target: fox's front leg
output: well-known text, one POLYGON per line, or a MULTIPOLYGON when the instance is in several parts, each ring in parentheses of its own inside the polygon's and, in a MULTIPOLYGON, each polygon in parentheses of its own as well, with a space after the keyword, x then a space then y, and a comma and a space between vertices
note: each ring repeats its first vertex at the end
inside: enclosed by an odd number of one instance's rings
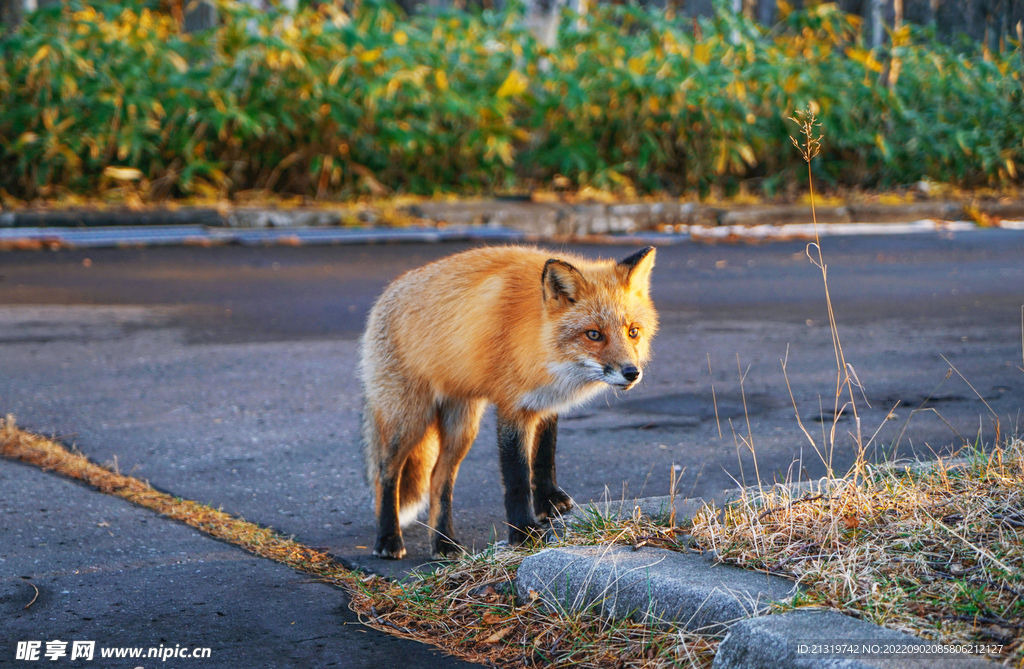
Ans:
POLYGON ((504 415, 499 410, 497 427, 500 464, 503 483, 507 525, 509 525, 509 543, 513 545, 521 544, 532 534, 540 534, 540 527, 534 514, 532 500, 532 460, 533 442, 536 431, 536 419, 518 416, 513 418, 504 415))
POLYGON ((573 503, 570 497, 558 487, 556 474, 555 451, 557 436, 557 415, 553 415, 541 421, 536 430, 535 449, 532 465, 533 487, 533 506, 537 519, 543 521, 571 510, 573 503))

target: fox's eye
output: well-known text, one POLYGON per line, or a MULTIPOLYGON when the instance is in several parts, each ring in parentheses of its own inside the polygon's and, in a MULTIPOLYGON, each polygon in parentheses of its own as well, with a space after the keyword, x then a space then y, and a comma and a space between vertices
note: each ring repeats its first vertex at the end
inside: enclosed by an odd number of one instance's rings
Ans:
POLYGON ((586 336, 593 341, 599 341, 602 339, 602 335, 600 331, 596 330, 590 330, 586 332, 586 336))
POLYGON ((633 327, 629 329, 628 333, 629 337, 634 339, 638 337, 639 336, 639 332, 638 328, 634 327, 633 327))

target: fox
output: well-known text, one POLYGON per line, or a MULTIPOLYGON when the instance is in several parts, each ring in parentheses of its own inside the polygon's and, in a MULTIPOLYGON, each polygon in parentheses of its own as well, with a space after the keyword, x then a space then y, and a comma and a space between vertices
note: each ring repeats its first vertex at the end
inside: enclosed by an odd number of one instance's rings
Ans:
POLYGON ((541 523, 572 509, 573 499, 557 485, 555 458, 558 415, 609 389, 630 390, 641 381, 659 319, 649 294, 656 249, 647 246, 622 260, 592 260, 573 254, 548 252, 531 246, 481 247, 452 255, 401 275, 386 288, 371 309, 360 343, 359 375, 363 396, 362 436, 368 481, 374 493, 377 527, 373 556, 399 560, 407 555, 401 530, 428 510, 432 558, 443 559, 464 551, 454 535, 453 490, 461 463, 477 437, 482 414, 490 403, 496 407, 499 460, 509 544, 518 545, 543 532, 541 523))

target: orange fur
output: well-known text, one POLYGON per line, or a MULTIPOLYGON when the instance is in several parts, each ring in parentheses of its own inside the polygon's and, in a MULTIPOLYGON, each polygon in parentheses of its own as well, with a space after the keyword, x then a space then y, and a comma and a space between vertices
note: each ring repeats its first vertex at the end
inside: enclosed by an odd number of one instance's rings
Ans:
POLYGON ((376 487, 378 515, 381 508, 381 476, 397 476, 401 484, 397 504, 404 524, 412 520, 405 511, 430 499, 432 525, 437 520, 437 499, 446 483, 453 485, 458 466, 474 440, 485 403, 494 403, 502 416, 518 416, 526 423, 561 412, 612 386, 629 389, 649 358, 650 342, 657 329, 657 316, 648 294, 653 249, 632 265, 522 247, 489 247, 453 255, 402 275, 385 290, 371 311, 361 343, 360 372, 364 390, 364 438, 369 481, 376 487), (592 332, 600 332, 600 340, 592 340, 592 332))

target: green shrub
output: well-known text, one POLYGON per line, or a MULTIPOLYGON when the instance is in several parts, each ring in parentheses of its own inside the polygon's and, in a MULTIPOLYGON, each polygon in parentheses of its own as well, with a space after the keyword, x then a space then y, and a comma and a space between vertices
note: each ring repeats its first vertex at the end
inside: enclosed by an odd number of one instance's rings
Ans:
POLYGON ((491 192, 545 183, 561 174, 574 186, 679 193, 734 187, 752 178, 768 194, 801 177, 801 158, 790 149, 788 117, 811 101, 819 107, 827 148, 814 167, 827 183, 880 188, 927 178, 969 186, 1015 184, 1024 146, 1024 115, 1017 52, 995 57, 959 53, 918 33, 896 33, 892 52, 868 52, 860 42, 857 21, 827 5, 791 15, 770 34, 746 19, 723 13, 699 23, 703 38, 695 41, 693 25, 634 7, 601 6, 579 26, 574 16, 564 19, 558 48, 546 52, 524 30, 519 12, 406 17, 390 5, 363 1, 350 16, 332 5, 286 17, 224 2, 222 27, 202 34, 184 35, 171 17, 152 10, 70 1, 63 8, 39 12, 0 45, 0 188, 17 198, 53 197, 68 193, 94 195, 130 183, 145 200, 188 195, 231 197, 244 190, 261 189, 339 200, 369 193, 491 192), (899 72, 892 87, 881 82, 883 68, 899 72))

